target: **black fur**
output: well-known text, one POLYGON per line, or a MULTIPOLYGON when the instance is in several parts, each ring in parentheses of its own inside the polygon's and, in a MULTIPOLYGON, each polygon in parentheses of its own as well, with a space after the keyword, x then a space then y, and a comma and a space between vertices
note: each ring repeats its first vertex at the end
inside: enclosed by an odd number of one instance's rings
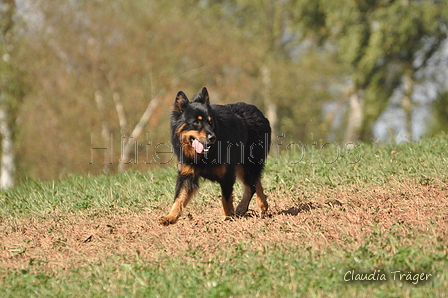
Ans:
MULTIPOLYGON (((186 204, 199 186, 199 176, 220 183, 222 190, 222 198, 225 216, 233 216, 232 190, 237 175, 248 189, 249 202, 253 194, 257 192, 257 201, 261 200, 263 214, 267 210, 267 206, 262 189, 260 179, 270 147, 271 139, 271 130, 269 122, 256 106, 240 102, 235 104, 219 105, 210 104, 208 92, 205 86, 190 102, 183 91, 178 92, 175 100, 171 118, 171 139, 174 151, 178 158, 178 175, 175 194, 175 204, 170 214, 159 221, 166 225, 176 222, 186 204), (256 191, 259 184, 260 191, 256 191)), ((237 213, 244 214, 247 210, 246 204, 242 202, 237 209, 237 213)))

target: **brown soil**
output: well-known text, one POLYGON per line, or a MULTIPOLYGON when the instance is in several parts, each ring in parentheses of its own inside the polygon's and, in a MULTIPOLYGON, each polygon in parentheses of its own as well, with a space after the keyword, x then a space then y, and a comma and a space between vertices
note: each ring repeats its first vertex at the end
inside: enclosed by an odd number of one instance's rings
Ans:
MULTIPOLYGON (((64 214, 52 213, 30 218, 10 219, 0 218, 0 268, 26 268, 35 263, 52 268, 68 269, 87 263, 95 263, 117 255, 134 256, 147 260, 154 260, 184 252, 189 249, 199 249, 211 254, 218 250, 243 242, 251 249, 261 249, 272 244, 289 245, 295 244, 318 251, 330 245, 337 246, 357 246, 375 229, 385 232, 394 227, 403 235, 419 233, 437 241, 448 242, 448 191, 442 187, 416 185, 411 183, 400 184, 359 190, 349 187, 344 190, 323 190, 307 201, 301 201, 301 197, 293 200, 284 194, 274 198, 268 198, 270 205, 270 215, 264 218, 259 217, 256 210, 250 210, 247 216, 233 220, 222 220, 219 200, 212 201, 207 208, 193 202, 187 207, 187 213, 174 225, 167 227, 158 225, 158 218, 167 213, 171 207, 167 204, 135 213, 128 210, 115 210, 108 213, 76 213, 64 214)), ((256 208, 253 201, 251 207, 256 208)))

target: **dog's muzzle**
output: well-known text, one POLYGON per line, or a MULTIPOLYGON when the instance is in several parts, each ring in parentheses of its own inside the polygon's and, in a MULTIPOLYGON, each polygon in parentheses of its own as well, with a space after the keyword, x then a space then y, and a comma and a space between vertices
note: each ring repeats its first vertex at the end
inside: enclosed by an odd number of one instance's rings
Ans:
POLYGON ((214 144, 216 140, 216 136, 213 134, 209 134, 208 133, 207 138, 203 138, 199 139, 193 138, 189 141, 191 141, 191 146, 195 149, 196 153, 200 154, 208 152, 212 144, 214 144))

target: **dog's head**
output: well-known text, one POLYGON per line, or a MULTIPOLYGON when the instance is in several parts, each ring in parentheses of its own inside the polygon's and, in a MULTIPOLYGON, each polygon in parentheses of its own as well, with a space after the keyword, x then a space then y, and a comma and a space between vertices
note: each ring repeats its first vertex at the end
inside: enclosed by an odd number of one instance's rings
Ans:
POLYGON ((183 91, 179 91, 175 99, 172 114, 172 122, 171 124, 173 133, 180 143, 182 147, 182 150, 186 156, 193 158, 197 154, 202 154, 207 153, 216 140, 214 116, 210 106, 209 97, 207 89, 204 86, 201 91, 195 95, 191 103, 183 91))

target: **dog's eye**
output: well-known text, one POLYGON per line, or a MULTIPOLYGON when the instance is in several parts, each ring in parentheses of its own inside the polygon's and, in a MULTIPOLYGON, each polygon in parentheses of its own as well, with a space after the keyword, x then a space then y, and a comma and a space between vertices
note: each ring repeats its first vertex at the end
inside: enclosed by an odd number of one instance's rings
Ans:
POLYGON ((196 120, 192 123, 196 126, 198 126, 200 124, 199 120, 196 120))

